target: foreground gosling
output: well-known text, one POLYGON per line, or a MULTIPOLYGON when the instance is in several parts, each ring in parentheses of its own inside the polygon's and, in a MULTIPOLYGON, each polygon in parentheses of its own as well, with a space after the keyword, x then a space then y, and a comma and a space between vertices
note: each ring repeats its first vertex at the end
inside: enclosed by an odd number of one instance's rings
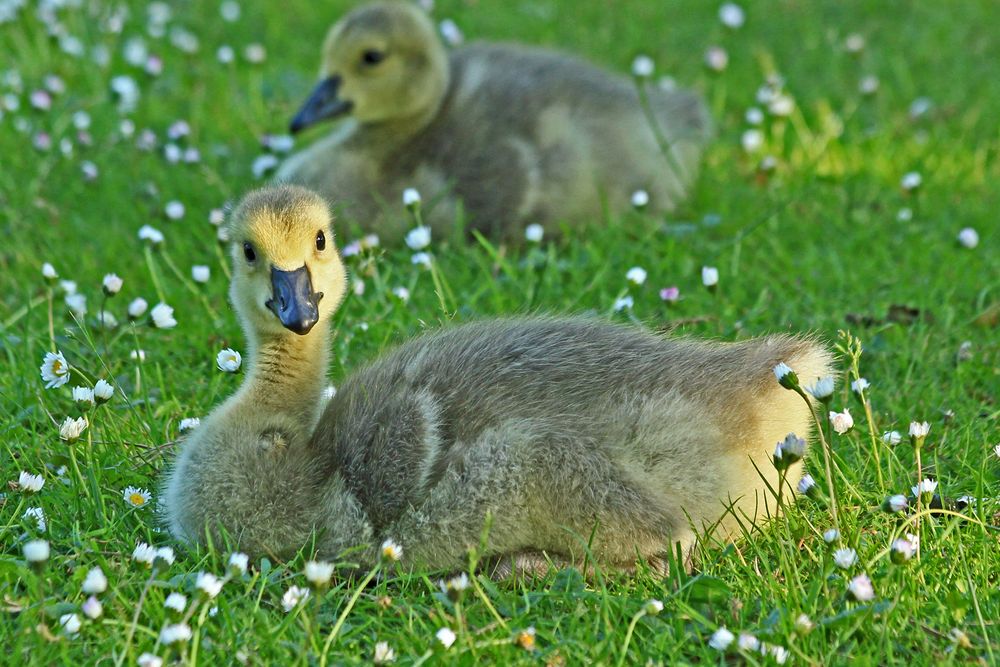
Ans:
POLYGON ((168 477, 164 499, 171 532, 180 539, 218 542, 225 534, 249 553, 288 557, 307 544, 327 558, 362 544, 361 561, 377 559, 376 546, 389 537, 402 545, 406 564, 443 570, 463 567, 468 547, 478 545, 486 523, 490 522, 485 557, 519 568, 544 552, 561 561, 579 563, 588 553, 604 566, 630 568, 640 559, 657 562, 679 544, 687 551, 702 530, 726 540, 775 513, 777 476, 770 459, 776 443, 792 432, 806 436, 810 422, 806 403, 780 387, 770 369, 787 361, 805 381, 829 373, 828 352, 810 340, 778 335, 729 345, 665 339, 640 330, 587 319, 530 318, 488 321, 449 328, 409 341, 346 379, 324 409, 323 390, 330 346, 330 318, 344 294, 345 272, 331 239, 331 217, 321 198, 299 187, 284 186, 249 193, 230 220, 234 268, 231 297, 249 341, 248 373, 241 390, 211 413, 184 443, 168 477))
POLYGON ((710 132, 707 111, 699 96, 686 91, 649 90, 649 104, 669 152, 662 151, 632 82, 560 53, 508 45, 475 44, 447 53, 427 16, 412 3, 386 2, 366 5, 348 14, 331 28, 322 49, 321 82, 290 124, 295 133, 326 119, 348 116, 344 125, 282 164, 276 180, 307 185, 336 202, 342 215, 391 240, 401 238, 406 226, 401 193, 415 187, 425 198, 425 220, 437 234, 450 230, 462 210, 469 226, 497 239, 520 240, 525 224, 539 223, 554 232, 561 221, 599 220, 606 210, 625 211, 635 191, 647 191, 651 211, 671 210, 694 179, 701 150, 710 132))

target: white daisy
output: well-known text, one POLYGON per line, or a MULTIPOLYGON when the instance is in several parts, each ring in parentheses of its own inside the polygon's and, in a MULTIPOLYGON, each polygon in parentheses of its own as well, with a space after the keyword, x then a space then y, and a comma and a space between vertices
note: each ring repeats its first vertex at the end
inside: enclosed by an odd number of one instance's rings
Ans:
POLYGON ((304 571, 304 576, 313 586, 322 587, 329 584, 334 570, 334 564, 324 561, 309 561, 305 564, 304 571))
POLYGON ((648 205, 650 199, 647 191, 640 189, 633 192, 631 196, 631 203, 633 207, 640 210, 644 208, 648 205))
POLYGON ((25 559, 30 563, 40 563, 45 561, 49 558, 50 552, 50 548, 49 543, 45 540, 38 539, 28 541, 23 545, 22 550, 25 559))
POLYGON ((381 558, 387 562, 396 562, 400 560, 403 552, 402 547, 391 539, 386 539, 381 545, 380 550, 381 558))
POLYGON ((82 613, 91 620, 95 620, 101 616, 103 612, 103 608, 99 600, 95 596, 91 596, 82 604, 81 609, 82 613))
POLYGON ((384 641, 380 641, 375 644, 373 658, 372 657, 373 663, 379 665, 394 662, 396 657, 394 650, 390 647, 388 643, 384 641))
POLYGON ((137 297, 129 303, 127 311, 130 318, 133 319, 137 319, 144 315, 148 308, 148 302, 144 299, 140 297, 137 297))
POLYGON ((217 597, 222 588, 224 582, 213 574, 205 572, 199 572, 196 578, 195 586, 210 598, 217 597))
POLYGON ((245 553, 239 552, 235 552, 230 555, 228 566, 231 572, 239 575, 243 575, 247 572, 249 561, 249 556, 245 553))
POLYGON ((648 55, 639 55, 634 58, 631 68, 633 75, 638 78, 647 79, 653 75, 655 68, 655 63, 648 55))
POLYGON ((414 188, 406 188, 403 193, 402 198, 404 206, 412 209, 420 204, 422 200, 419 191, 414 188))
POLYGON ((187 599, 185 595, 177 592, 171 592, 164 601, 164 607, 179 614, 183 614, 187 607, 187 599))
POLYGON ((67 417, 60 427, 60 438, 65 441, 71 443, 78 440, 88 425, 86 418, 82 417, 75 419, 67 417))
POLYGON ((164 626, 160 633, 159 638, 160 643, 164 645, 169 645, 190 640, 193 635, 190 627, 185 623, 179 623, 175 624, 168 624, 164 626))
POLYGON ((429 245, 431 241, 431 231, 429 227, 423 226, 418 226, 409 231, 406 236, 405 242, 408 247, 414 250, 421 250, 429 245))
POLYGON ((447 627, 443 627, 437 631, 435 636, 442 646, 446 649, 450 648, 454 643, 456 641, 457 637, 454 631, 447 627))
POLYGON ((19 476, 18 483, 19 489, 27 493, 35 493, 40 491, 44 485, 45 481, 42 476, 29 473, 25 471, 21 471, 19 476))
POLYGON ((148 490, 133 486, 127 486, 124 490, 122 495, 125 501, 130 505, 137 508, 146 506, 151 501, 152 495, 148 490))
POLYGON ((99 594, 107 591, 108 580, 100 567, 95 566, 88 571, 81 586, 82 592, 88 594, 99 594))
POLYGON ((121 289, 123 285, 123 281, 117 274, 109 273, 104 276, 102 282, 102 288, 105 294, 109 296, 112 296, 118 293, 121 289))
POLYGON ((36 526, 39 532, 45 532, 47 529, 47 521, 43 509, 40 507, 28 507, 22 515, 22 518, 28 520, 33 520, 36 522, 36 526))
POLYGON ((712 648, 719 651, 726 651, 735 639, 735 635, 723 626, 718 628, 711 636, 707 644, 712 648))
POLYGON ((979 242, 979 234, 973 227, 966 227, 960 231, 957 238, 960 244, 965 248, 972 249, 978 246, 979 242))
POLYGON ((164 243, 165 238, 162 232, 149 225, 144 225, 139 229, 138 236, 140 240, 148 242, 150 245, 154 246, 164 243))
POLYGON ((900 443, 902 439, 902 436, 899 431, 894 430, 883 433, 882 437, 882 441, 887 444, 892 445, 896 445, 900 443))
POLYGON ((805 388, 807 392, 817 399, 823 401, 831 397, 834 392, 835 386, 835 382, 833 376, 827 376, 817 379, 814 384, 805 388))
POLYGON ((72 397, 75 402, 86 407, 93 405, 95 401, 95 394, 94 390, 88 387, 80 386, 72 387, 72 397))
POLYGON ((841 548, 833 552, 833 562, 839 567, 843 569, 848 569, 857 563, 858 558, 855 550, 851 548, 841 548))
POLYGON ((646 269, 637 266, 630 268, 626 274, 626 280, 635 284, 636 285, 641 285, 646 281, 647 275, 646 269))
POLYGON ((59 622, 60 627, 65 634, 72 636, 78 634, 82 626, 82 622, 78 615, 74 613, 60 615, 59 622))
POLYGON ((184 418, 180 421, 178 429, 181 433, 190 431, 194 429, 200 425, 200 418, 184 418))
POLYGON ((542 241, 544 234, 544 228, 539 224, 530 224, 525 229, 525 236, 526 240, 532 243, 538 243, 542 241))
POLYGON ((309 589, 293 585, 287 589, 283 596, 281 601, 282 607, 286 613, 290 612, 301 603, 309 597, 310 593, 309 589))
POLYGON ((69 382, 70 377, 69 372, 70 368, 66 360, 60 350, 54 353, 50 352, 45 355, 40 370, 42 380, 46 383, 45 387, 48 389, 59 387, 64 385, 69 382))
POLYGON ((93 394, 95 401, 99 404, 109 401, 114 395, 114 388, 110 383, 103 379, 99 379, 95 384, 93 390, 93 394))
POLYGON ((240 353, 230 348, 226 348, 219 352, 216 359, 217 367, 224 372, 235 373, 240 369, 242 361, 240 353))
POLYGON ((832 426, 835 432, 842 435, 851 430, 854 425, 854 421, 847 408, 842 412, 829 411, 829 417, 832 426))
POLYGON ((203 265, 193 265, 191 271, 193 281, 203 284, 209 282, 211 274, 210 267, 203 265))
POLYGON ((848 592, 853 599, 860 602, 864 602, 872 600, 875 596, 873 586, 869 577, 865 574, 860 574, 852 579, 848 586, 848 592))
POLYGON ((158 303, 151 311, 152 320, 155 327, 161 329, 168 329, 176 326, 177 322, 173 315, 174 309, 170 306, 164 303, 158 303))
POLYGON ((719 270, 715 267, 707 266, 703 266, 701 271, 703 285, 710 288, 717 286, 719 279, 719 270))

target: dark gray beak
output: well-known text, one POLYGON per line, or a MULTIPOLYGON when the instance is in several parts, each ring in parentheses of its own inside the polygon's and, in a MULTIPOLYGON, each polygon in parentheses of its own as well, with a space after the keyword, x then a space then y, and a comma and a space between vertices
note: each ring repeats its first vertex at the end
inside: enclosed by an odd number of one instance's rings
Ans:
POLYGON ((297 133, 323 120, 334 118, 350 111, 352 104, 339 98, 338 93, 341 82, 340 76, 331 76, 316 86, 311 95, 292 120, 290 126, 291 133, 297 133))
POLYGON ((318 321, 318 305, 324 293, 313 291, 309 271, 306 265, 292 271, 285 271, 271 267, 272 297, 265 304, 279 319, 284 327, 299 335, 306 335, 318 321))

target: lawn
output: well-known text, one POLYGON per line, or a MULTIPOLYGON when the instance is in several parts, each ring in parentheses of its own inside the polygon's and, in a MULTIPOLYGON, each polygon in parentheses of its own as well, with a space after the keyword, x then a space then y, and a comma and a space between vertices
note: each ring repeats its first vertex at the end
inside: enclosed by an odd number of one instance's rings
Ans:
MULTIPOLYGON (((830 411, 851 410, 855 427, 842 435, 828 428, 840 534, 830 544, 823 535, 835 525, 821 448, 814 445, 806 466, 822 491, 734 545, 704 544, 693 573, 582 576, 573 569, 514 583, 475 578, 457 603, 440 591, 440 573, 383 571, 368 587, 344 575, 293 605, 309 552, 288 563, 257 561, 245 572, 229 569, 229 549, 191 550, 172 542, 157 520, 158 484, 185 419, 202 416, 239 386, 242 376, 217 369, 216 353, 245 344, 227 300, 227 265, 212 213, 257 183, 289 120, 312 85, 324 31, 348 2, 154 3, 44 2, 46 10, 0 0, 0 354, 0 478, 8 483, 0 496, 0 642, 8 664, 155 664, 147 654, 194 664, 355 664, 392 650, 397 664, 662 664, 709 663, 996 664, 1000 657, 1000 221, 999 7, 991 2, 745 2, 746 23, 736 30, 722 24, 715 1, 565 0, 501 2, 437 0, 435 20, 452 19, 468 39, 510 40, 565 49, 624 73, 639 53, 653 57, 657 71, 704 92, 719 128, 690 201, 664 220, 636 210, 515 249, 467 241, 460 235, 432 240, 434 272, 412 262, 407 248, 374 247, 348 259, 354 289, 337 318, 332 384, 379 352, 427 328, 489 316, 534 312, 591 314, 679 335, 735 340, 775 331, 810 331, 841 351, 830 411), (910 422, 928 422, 919 473, 937 482, 938 502, 887 513, 882 502, 919 481, 910 422), (74 369, 69 385, 46 390, 38 366, 57 349, 74 369), (174 328, 150 327, 150 311, 130 321, 128 310, 136 298, 173 307, 174 328), (70 390, 104 378, 115 387, 109 402, 88 408, 70 390), (150 567, 132 557, 138 542, 175 549, 175 560, 150 567), (770 109, 759 89, 779 75, 791 107, 770 109), (64 419, 85 416, 89 425, 73 444, 59 438, 64 419), (919 552, 909 560, 893 555, 893 541, 919 533, 919 552), (705 64, 710 47, 724 48, 728 61, 721 71, 705 64), (137 235, 145 224, 162 232, 165 242, 153 247, 137 235), (119 293, 105 297, 101 279, 112 272, 123 280, 119 293), (874 595, 851 599, 847 586, 870 579, 874 595), (23 471, 45 479, 37 493, 17 483, 23 471), (220 592, 197 578, 199 571, 226 577, 220 592), (152 495, 137 507, 124 497, 129 486, 152 495), (701 284, 705 266, 719 270, 717 289, 701 284), (39 541, 48 543, 49 557, 30 565, 39 541), (850 384, 860 376, 870 383, 863 401, 850 384), (721 651, 717 629, 741 636, 721 651), (647 272, 641 285, 625 278, 632 266, 647 272), (194 266, 209 267, 207 282, 194 280, 194 266), (440 640, 442 627, 456 634, 449 648, 440 640), (59 278, 43 278, 42 264, 50 262, 59 278)), ((339 246, 361 237, 360 229, 341 229, 339 246)))

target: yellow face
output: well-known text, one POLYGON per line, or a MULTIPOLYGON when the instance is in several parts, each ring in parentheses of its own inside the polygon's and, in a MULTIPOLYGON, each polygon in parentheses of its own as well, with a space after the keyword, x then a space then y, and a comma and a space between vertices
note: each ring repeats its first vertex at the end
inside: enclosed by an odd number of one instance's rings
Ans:
POLYGON ((401 3, 380 3, 365 6, 349 14, 331 28, 323 45, 320 72, 321 81, 291 124, 295 132, 322 120, 348 114, 362 123, 374 123, 419 115, 436 109, 444 95, 448 79, 447 56, 428 18, 414 5, 401 3))
POLYGON ((230 295, 237 312, 258 335, 281 335, 290 331, 304 336, 318 323, 330 317, 343 298, 346 287, 346 272, 335 247, 329 210, 322 198, 305 188, 284 185, 253 191, 246 196, 230 217, 230 234, 234 270, 230 295))

